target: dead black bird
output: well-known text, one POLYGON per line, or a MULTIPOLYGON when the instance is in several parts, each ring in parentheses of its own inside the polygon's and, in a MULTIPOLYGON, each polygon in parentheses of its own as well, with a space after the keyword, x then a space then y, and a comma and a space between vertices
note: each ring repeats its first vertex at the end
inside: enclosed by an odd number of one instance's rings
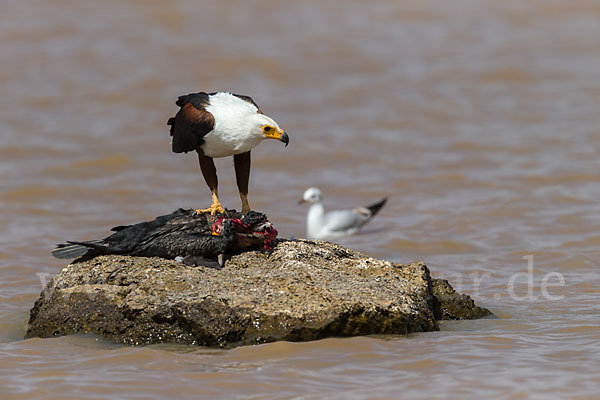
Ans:
POLYGON ((270 249, 271 243, 278 234, 264 214, 252 211, 245 214, 229 211, 223 216, 212 216, 208 213, 199 214, 190 209, 179 209, 171 214, 160 216, 153 220, 132 225, 118 226, 111 229, 115 233, 103 239, 87 241, 69 241, 65 244, 60 244, 51 252, 55 257, 65 259, 82 257, 90 259, 96 256, 112 254, 151 257, 155 256, 170 259, 182 259, 187 265, 200 265, 223 267, 227 256, 251 250, 270 249))

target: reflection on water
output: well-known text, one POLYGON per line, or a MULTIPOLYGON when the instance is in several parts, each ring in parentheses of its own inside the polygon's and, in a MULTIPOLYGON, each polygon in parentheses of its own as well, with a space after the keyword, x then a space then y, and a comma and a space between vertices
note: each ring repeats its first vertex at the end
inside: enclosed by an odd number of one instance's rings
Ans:
MULTIPOLYGON (((292 4, 271 1, 247 2, 136 2, 6 1, 2 3, 0 67, 0 200, 3 224, 0 236, 0 355, 0 385, 3 398, 46 398, 57 395, 93 398, 135 393, 143 397, 342 397, 422 398, 441 397, 559 398, 597 395, 600 385, 596 376, 600 330, 598 323, 600 194, 600 116, 600 5, 596 0, 556 1, 458 1, 353 3, 343 6, 309 0, 292 4), (21 340, 28 311, 41 290, 40 278, 57 273, 64 264, 50 257, 49 248, 65 240, 104 237, 111 226, 141 221, 184 207, 205 207, 210 198, 193 155, 171 154, 166 119, 174 113, 176 96, 196 90, 229 90, 250 95, 292 135, 287 149, 265 142, 254 151, 250 197, 253 207, 267 212, 282 236, 303 236, 306 209, 295 205, 307 186, 320 186, 329 209, 352 207, 387 195, 391 199, 362 235, 343 239, 343 244, 392 261, 425 260, 437 277, 444 277, 494 311, 501 319, 442 323, 442 332, 411 335, 323 340, 309 343, 276 343, 227 351, 168 345, 133 348, 117 346, 92 336, 21 340)), ((216 160, 225 206, 239 207, 231 160, 216 160)))

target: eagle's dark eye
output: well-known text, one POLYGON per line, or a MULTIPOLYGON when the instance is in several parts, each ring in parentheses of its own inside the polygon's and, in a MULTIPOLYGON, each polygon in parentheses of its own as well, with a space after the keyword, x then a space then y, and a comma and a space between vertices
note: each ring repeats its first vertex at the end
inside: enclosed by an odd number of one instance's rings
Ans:
POLYGON ((265 132, 269 132, 271 129, 272 128, 268 126, 267 125, 264 129, 265 132))

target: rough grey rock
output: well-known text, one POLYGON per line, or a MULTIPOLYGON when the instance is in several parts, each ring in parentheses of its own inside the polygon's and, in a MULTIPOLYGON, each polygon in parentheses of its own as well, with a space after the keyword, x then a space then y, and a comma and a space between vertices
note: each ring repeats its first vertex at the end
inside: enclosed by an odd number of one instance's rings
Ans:
POLYGON ((248 252, 232 257, 222 270, 189 266, 167 259, 109 255, 70 264, 49 282, 31 311, 27 337, 48 337, 77 333, 95 333, 120 343, 143 344, 169 342, 226 347, 262 343, 280 340, 303 341, 335 336, 348 336, 378 334, 404 334, 412 332, 439 330, 436 319, 470 319, 491 315, 490 311, 476 306, 469 297, 455 292, 446 281, 431 279, 428 268, 421 262, 403 265, 375 259, 333 243, 300 240, 292 241, 279 240, 273 253, 248 252))
POLYGON ((437 279, 432 279, 432 292, 434 299, 434 315, 437 320, 459 320, 476 319, 493 315, 489 310, 476 306, 474 301, 467 295, 456 292, 451 286, 447 280, 437 279))

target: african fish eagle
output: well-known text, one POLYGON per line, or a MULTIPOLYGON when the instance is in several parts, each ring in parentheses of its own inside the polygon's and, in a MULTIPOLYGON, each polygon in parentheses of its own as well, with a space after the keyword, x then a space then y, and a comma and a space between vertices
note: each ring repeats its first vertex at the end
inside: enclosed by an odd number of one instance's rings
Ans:
POLYGON ((218 198, 218 180, 213 158, 233 156, 237 184, 242 204, 242 212, 247 214, 250 210, 247 196, 251 162, 250 151, 264 139, 276 139, 288 145, 289 137, 273 119, 263 114, 251 97, 225 92, 210 93, 200 92, 180 96, 175 104, 180 107, 176 115, 168 120, 174 153, 197 151, 201 171, 212 194, 212 205, 208 208, 197 212, 209 212, 213 215, 225 212, 218 198))

